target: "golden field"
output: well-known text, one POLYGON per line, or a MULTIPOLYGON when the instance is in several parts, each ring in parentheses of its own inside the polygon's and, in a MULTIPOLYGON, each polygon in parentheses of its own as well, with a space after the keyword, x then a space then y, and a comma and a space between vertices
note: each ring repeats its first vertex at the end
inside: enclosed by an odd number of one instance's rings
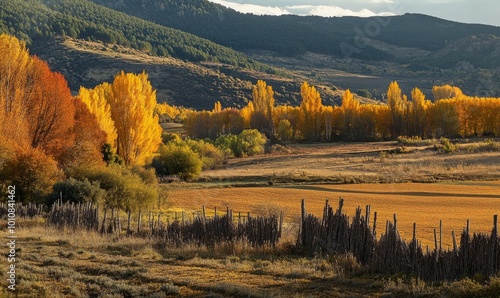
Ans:
POLYGON ((447 182, 431 184, 413 183, 391 184, 312 185, 290 185, 278 187, 259 187, 191 189, 174 189, 169 191, 169 205, 189 212, 201 210, 201 206, 205 205, 208 211, 213 212, 214 208, 225 211, 228 206, 235 213, 242 212, 260 213, 264 211, 281 210, 285 212, 285 219, 289 222, 295 220, 300 214, 301 199, 305 198, 307 212, 320 217, 327 198, 333 207, 337 207, 339 197, 344 197, 344 212, 352 216, 359 205, 363 208, 370 204, 372 212, 377 212, 377 236, 384 232, 386 220, 393 220, 393 214, 397 214, 398 224, 401 235, 410 240, 412 233, 413 223, 417 223, 417 235, 424 245, 434 245, 433 229, 439 230, 439 221, 443 220, 443 248, 452 246, 451 230, 458 234, 465 228, 468 218, 471 223, 471 232, 490 232, 493 226, 493 214, 500 214, 500 181, 489 182, 467 182, 453 183, 447 182))

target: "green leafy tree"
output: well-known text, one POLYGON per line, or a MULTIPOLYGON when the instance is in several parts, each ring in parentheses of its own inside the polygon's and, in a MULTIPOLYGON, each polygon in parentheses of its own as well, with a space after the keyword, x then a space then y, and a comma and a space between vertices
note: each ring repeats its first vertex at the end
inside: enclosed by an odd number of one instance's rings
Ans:
POLYGON ((47 204, 50 205, 62 197, 63 201, 67 201, 71 202, 80 203, 91 202, 96 204, 100 204, 106 195, 106 191, 100 188, 100 183, 97 181, 90 182, 87 178, 81 181, 74 178, 70 178, 66 180, 56 183, 53 187, 53 192, 51 196, 50 195, 47 201, 47 204))
POLYGON ((154 158, 152 164, 158 175, 178 175, 181 179, 186 180, 194 178, 200 174, 202 169, 202 162, 197 153, 187 146, 179 146, 172 144, 168 145, 162 145, 159 151, 159 155, 154 158))

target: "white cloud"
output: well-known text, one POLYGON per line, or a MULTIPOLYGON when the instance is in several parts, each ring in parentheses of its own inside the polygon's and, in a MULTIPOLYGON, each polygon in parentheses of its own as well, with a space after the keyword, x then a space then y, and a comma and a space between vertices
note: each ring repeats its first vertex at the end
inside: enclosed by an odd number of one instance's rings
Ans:
POLYGON ((291 13, 281 8, 277 7, 265 6, 253 4, 244 4, 238 3, 222 0, 208 0, 211 2, 222 5, 229 8, 233 9, 242 13, 250 13, 258 15, 276 15, 291 14, 291 13))
POLYGON ((381 4, 393 4, 396 3, 392 0, 369 0, 370 3, 381 4))
POLYGON ((361 17, 385 16, 394 15, 394 14, 387 12, 380 13, 376 13, 368 9, 362 9, 358 11, 347 9, 342 8, 337 6, 315 5, 296 5, 294 6, 286 6, 286 10, 299 15, 312 15, 326 17, 356 16, 361 17))
MULTIPOLYGON (((258 15, 282 15, 286 14, 305 15, 311 15, 325 17, 357 16, 359 17, 388 16, 394 15, 394 13, 387 12, 377 13, 365 8, 358 11, 354 10, 346 9, 337 6, 325 5, 294 5, 281 7, 273 6, 275 7, 253 4, 245 4, 222 0, 208 0, 211 2, 216 3, 243 13, 250 13, 258 15)), ((370 0, 371 2, 382 3, 393 3, 392 0, 370 0)))

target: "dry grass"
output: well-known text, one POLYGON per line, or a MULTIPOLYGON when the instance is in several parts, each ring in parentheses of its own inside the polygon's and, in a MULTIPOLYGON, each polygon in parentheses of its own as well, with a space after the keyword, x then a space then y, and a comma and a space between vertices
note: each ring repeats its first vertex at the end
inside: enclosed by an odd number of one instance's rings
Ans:
POLYGON ((439 151, 429 150, 418 146, 401 148, 396 142, 374 142, 372 143, 341 143, 331 144, 297 145, 291 147, 293 154, 278 154, 231 160, 225 167, 202 173, 201 178, 210 181, 238 179, 268 180, 283 181, 332 181, 341 183, 360 182, 376 183, 381 182, 432 182, 442 180, 469 180, 500 179, 500 152, 478 152, 466 149, 473 145, 468 144, 460 152, 452 154, 445 154, 439 151), (403 152, 406 154, 397 154, 392 152, 403 152))
POLYGON ((64 232, 40 226, 21 229, 18 234, 19 260, 17 264, 17 295, 10 295, 3 286, 0 292, 1 297, 166 297, 225 297, 229 296, 262 297, 320 297, 333 296, 344 297, 346 292, 361 295, 373 295, 382 289, 382 284, 369 279, 355 278, 346 283, 343 274, 350 267, 357 266, 352 259, 309 259, 279 254, 275 251, 236 255, 216 256, 207 251, 205 256, 199 255, 193 248, 157 248, 153 239, 103 237, 93 232, 64 232))
POLYGON ((470 219, 472 231, 477 232, 490 232, 493 224, 492 219, 493 215, 499 213, 500 187, 500 182, 454 182, 428 184, 416 183, 390 184, 313 185, 291 185, 276 187, 236 188, 182 189, 170 190, 169 195, 169 204, 192 211, 200 210, 200 206, 205 205, 211 211, 214 207, 225 210, 228 205, 234 212, 245 212, 249 210, 263 210, 265 205, 274 210, 279 209, 285 212, 287 222, 295 223, 300 212, 300 202, 302 198, 306 199, 306 208, 309 213, 321 216, 326 198, 330 199, 331 204, 335 207, 340 196, 345 198, 345 212, 353 216, 357 206, 371 205, 373 211, 378 213, 378 225, 377 234, 382 233, 386 220, 392 220, 395 213, 398 217, 398 224, 402 237, 411 238, 413 222, 417 223, 417 234, 425 245, 431 245, 433 241, 433 229, 439 229, 439 221, 443 220, 443 247, 446 248, 452 245, 451 232, 460 233, 465 226, 466 220, 470 219))

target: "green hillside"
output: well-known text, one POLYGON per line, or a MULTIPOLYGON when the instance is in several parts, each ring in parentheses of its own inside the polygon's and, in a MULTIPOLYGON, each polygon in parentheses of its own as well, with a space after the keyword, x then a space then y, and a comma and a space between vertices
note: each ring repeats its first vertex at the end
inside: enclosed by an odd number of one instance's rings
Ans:
MULTIPOLYGON (((500 37, 500 27, 459 23, 419 14, 408 14, 397 16, 380 18, 338 17, 331 18, 292 16, 259 16, 241 13, 204 0, 124 0, 120 1, 110 0, 92 0, 92 1, 123 12, 164 25, 174 27, 207 38, 220 44, 240 50, 271 50, 287 56, 300 55, 308 51, 323 54, 341 56, 345 54, 341 47, 342 42, 355 47, 355 38, 366 36, 371 39, 381 41, 396 46, 435 51, 442 49, 451 43, 475 35, 494 35, 500 37), (380 30, 374 34, 366 34, 370 30, 365 30, 369 24, 376 24, 380 30)), ((366 60, 391 60, 392 53, 373 47, 370 43, 360 51, 353 53, 350 57, 366 60)))
POLYGON ((1 0, 0 13, 1 17, 0 26, 0 32, 10 33, 24 40, 29 44, 36 43, 58 35, 90 40, 95 40, 134 48, 152 55, 165 56, 170 56, 191 61, 202 61, 219 62, 241 67, 270 72, 275 70, 255 61, 238 52, 176 29, 169 28, 118 12, 101 6, 86 0, 1 0))

